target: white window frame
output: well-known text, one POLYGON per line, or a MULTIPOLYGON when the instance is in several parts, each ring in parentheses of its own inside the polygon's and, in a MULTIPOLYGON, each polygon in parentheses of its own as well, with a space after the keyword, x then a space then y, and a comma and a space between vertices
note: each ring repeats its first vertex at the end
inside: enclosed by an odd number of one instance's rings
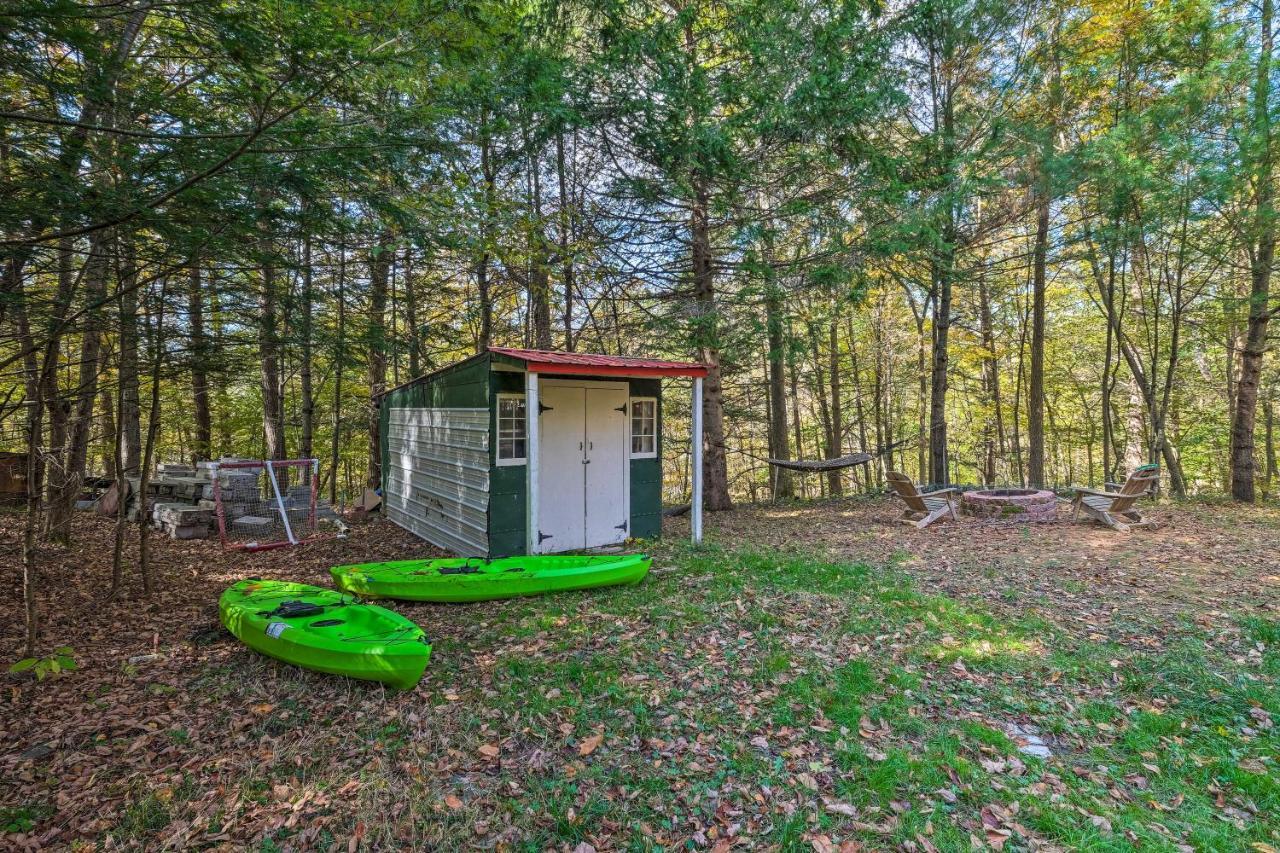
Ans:
POLYGON ((495 464, 500 467, 509 467, 522 466, 527 464, 529 448, 529 441, 527 421, 527 399, 525 393, 505 392, 497 393, 495 408, 495 464), (503 399, 515 399, 526 403, 526 420, 524 440, 526 444, 526 456, 514 458, 501 458, 502 428, 502 403, 503 399))
POLYGON ((658 457, 659 439, 659 406, 657 397, 630 397, 628 403, 628 444, 629 458, 636 459, 654 459, 658 457), (653 403, 653 451, 639 452, 632 450, 634 440, 633 427, 635 415, 635 404, 639 402, 653 403))

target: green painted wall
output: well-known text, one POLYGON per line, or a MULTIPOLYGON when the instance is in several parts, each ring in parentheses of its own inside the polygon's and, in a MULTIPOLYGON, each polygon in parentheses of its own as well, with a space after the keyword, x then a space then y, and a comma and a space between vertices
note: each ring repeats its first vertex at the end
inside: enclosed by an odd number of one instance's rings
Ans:
POLYGON ((506 371, 491 371, 489 375, 490 396, 495 403, 490 410, 490 542, 491 556, 507 556, 524 554, 526 550, 526 469, 525 465, 501 466, 496 465, 497 445, 497 393, 525 393, 525 374, 506 371))
POLYGON ((635 538, 657 538, 661 531, 662 466, 662 453, 663 417, 660 379, 629 379, 631 397, 657 397, 657 457, 653 459, 630 459, 630 535, 635 538))

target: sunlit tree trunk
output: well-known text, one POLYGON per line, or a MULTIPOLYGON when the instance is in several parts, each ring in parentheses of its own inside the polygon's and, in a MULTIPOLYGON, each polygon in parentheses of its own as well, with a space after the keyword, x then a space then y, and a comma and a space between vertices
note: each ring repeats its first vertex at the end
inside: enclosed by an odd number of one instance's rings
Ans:
POLYGON ((1043 488, 1045 481, 1045 438, 1044 427, 1045 405, 1044 366, 1046 261, 1049 224, 1049 199, 1047 190, 1041 189, 1037 194, 1036 217, 1036 229, 1033 254, 1032 299, 1028 407, 1028 446, 1027 477, 1029 485, 1034 488, 1043 488))
POLYGON ((1250 163, 1255 191, 1255 204, 1249 228, 1249 254, 1250 286, 1248 320, 1241 355, 1231 439, 1232 496, 1239 501, 1252 503, 1255 499, 1255 421, 1263 359, 1267 346, 1267 328, 1273 309, 1270 303, 1270 282, 1274 263, 1277 238, 1277 217, 1272 157, 1271 100, 1274 94, 1271 78, 1274 0, 1262 0, 1260 17, 1261 35, 1253 98, 1253 132, 1250 136, 1247 157, 1250 163))

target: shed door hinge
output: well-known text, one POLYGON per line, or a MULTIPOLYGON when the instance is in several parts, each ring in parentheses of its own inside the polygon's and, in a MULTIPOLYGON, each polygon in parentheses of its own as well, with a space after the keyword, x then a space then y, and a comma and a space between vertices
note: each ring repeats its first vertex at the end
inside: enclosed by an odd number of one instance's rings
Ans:
POLYGON ((542 533, 539 529, 538 534, 538 544, 542 544, 540 542, 553 537, 549 534, 542 533))
POLYGON ((627 412, 627 404, 624 404, 620 406, 615 408, 615 411, 621 412, 625 415, 627 412))
POLYGON ((628 532, 628 523, 629 522, 625 521, 619 525, 615 525, 615 529, 618 529, 625 533, 628 532))
POLYGON ((554 407, 547 406, 539 400, 538 405, 539 410, 539 414, 549 411, 554 410, 554 407))

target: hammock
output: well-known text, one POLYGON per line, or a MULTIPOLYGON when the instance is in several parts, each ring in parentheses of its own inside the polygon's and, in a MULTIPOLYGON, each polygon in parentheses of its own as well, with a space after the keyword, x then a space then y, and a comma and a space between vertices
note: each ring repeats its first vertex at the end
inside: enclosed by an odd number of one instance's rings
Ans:
POLYGON ((822 472, 842 469, 859 465, 865 465, 877 457, 886 454, 907 443, 911 439, 905 439, 879 449, 874 453, 861 452, 831 459, 817 460, 783 460, 770 458, 766 460, 771 466, 799 471, 812 472, 822 472))
POLYGON ((863 452, 826 460, 791 460, 767 459, 768 464, 776 467, 799 471, 818 472, 836 470, 869 463, 877 455, 863 452))

